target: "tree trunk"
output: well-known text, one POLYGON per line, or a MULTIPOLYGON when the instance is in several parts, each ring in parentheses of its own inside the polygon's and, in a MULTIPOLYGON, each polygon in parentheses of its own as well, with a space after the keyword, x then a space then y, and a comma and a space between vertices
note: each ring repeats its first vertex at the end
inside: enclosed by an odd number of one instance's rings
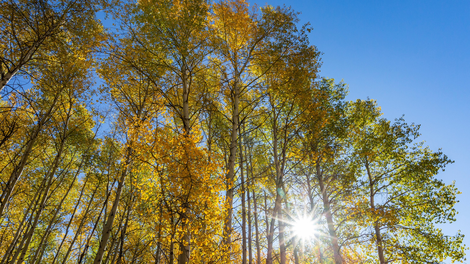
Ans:
POLYGON ((251 215, 252 217, 251 211, 252 213, 251 202, 250 193, 248 189, 246 193, 247 195, 247 199, 248 209, 247 213, 248 221, 248 262, 249 264, 253 264, 253 260, 252 243, 252 224, 251 215))
POLYGON ((261 264, 261 253, 259 228, 258 221, 258 217, 257 200, 255 196, 255 192, 253 189, 252 194, 252 195, 254 203, 254 211, 255 209, 254 216, 255 224, 256 242, 256 252, 257 250, 256 257, 256 262, 257 264, 261 264))
POLYGON ((298 250, 297 246, 298 248, 297 242, 298 240, 295 236, 292 238, 294 242, 293 244, 294 250, 294 264, 300 264, 299 253, 298 255, 298 250))
MULTIPOLYGON (((182 73, 183 97, 183 117, 184 135, 189 137, 190 131, 189 103, 189 90, 188 77, 189 79, 188 73, 187 66, 183 64, 182 73)), ((189 228, 185 226, 186 221, 187 217, 184 215, 191 209, 183 204, 183 210, 186 212, 181 215, 182 230, 183 229, 185 233, 181 242, 179 243, 180 247, 180 254, 178 257, 178 264, 184 264, 189 263, 190 255, 190 233, 189 228)), ((187 158, 186 162, 190 162, 189 158, 187 158)), ((188 197, 191 194, 187 193, 188 197)))
POLYGON ((130 203, 127 207, 126 219, 124 225, 124 226, 121 231, 120 244, 119 254, 117 262, 117 264, 120 264, 124 255, 123 252, 124 243, 128 225, 130 217, 130 213, 133 207, 134 197, 132 193, 131 194, 130 203))
MULTIPOLYGON (((386 264, 385 260, 383 248, 383 243, 381 234, 380 229, 379 222, 378 220, 374 222, 374 229, 376 237, 377 250, 379 258, 380 264, 386 264)), ((365 164, 369 180, 370 197, 370 205, 373 212, 375 212, 375 200, 374 202, 375 195, 373 178, 371 173, 368 161, 366 159, 365 164)))
MULTIPOLYGON (((253 204, 254 208, 255 233, 256 241, 255 240, 257 254, 256 252, 256 264, 261 264, 261 253, 260 240, 259 236, 260 236, 259 232, 258 217, 258 212, 257 197, 256 199, 254 188, 252 191, 253 204)), ((254 179, 253 172, 253 167, 251 149, 250 152, 249 158, 250 164, 250 171, 252 179, 254 179)))
MULTIPOLYGON (((249 186, 253 184, 252 182, 253 174, 252 169, 251 165, 248 164, 249 160, 248 159, 248 155, 246 145, 247 143, 245 139, 244 145, 240 146, 241 153, 243 157, 242 160, 246 161, 246 172, 247 178, 246 183, 246 190, 244 186, 243 192, 245 193, 246 191, 247 198, 247 202, 248 208, 247 212, 248 230, 248 262, 249 264, 253 264, 253 260, 252 241, 253 241, 252 234, 252 210, 251 203, 250 190, 249 186), (251 169, 249 169, 249 165, 250 167, 251 169)), ((243 138, 245 137, 246 133, 245 125, 243 123, 243 135, 244 137, 241 138, 241 143, 243 138)))
POLYGON ((242 143, 243 144, 241 135, 239 140, 240 146, 239 145, 240 165, 241 189, 241 194, 242 216, 242 264, 246 264, 247 262, 247 246, 246 239, 247 241, 246 222, 246 213, 245 192, 245 183, 243 162, 244 162, 242 143))
POLYGON ((281 198, 279 192, 276 192, 275 205, 273 211, 273 213, 269 227, 269 233, 268 231, 267 241, 268 245, 266 259, 266 264, 272 264, 273 262, 272 254, 273 254, 274 231, 274 226, 276 218, 278 215, 279 209, 281 205, 281 198))
POLYGON ((324 212, 327 222, 330 239, 332 246, 335 264, 341 264, 343 263, 339 248, 338 241, 330 208, 330 204, 329 197, 326 190, 325 191, 324 181, 321 169, 319 163, 316 166, 316 172, 319 182, 320 189, 324 208, 324 212))
POLYGON ((93 264, 100 264, 102 260, 103 256, 109 237, 111 233, 112 227, 118 207, 121 194, 125 179, 127 175, 131 165, 131 159, 132 151, 131 147, 127 147, 126 159, 122 173, 120 179, 118 183, 118 187, 116 191, 116 195, 111 211, 104 227, 103 228, 102 235, 99 246, 98 251, 96 255, 93 264))
MULTIPOLYGON (((225 222, 224 233, 225 243, 229 248, 231 243, 232 221, 233 208, 234 186, 233 188, 235 172, 234 168, 237 150, 237 143, 239 123, 239 98, 240 94, 238 82, 238 77, 235 77, 234 91, 233 96, 232 122, 231 135, 228 166, 228 171, 226 175, 226 182, 227 186, 226 197, 226 201, 228 209, 227 216, 225 222)), ((238 72, 234 75, 238 76, 238 72)))

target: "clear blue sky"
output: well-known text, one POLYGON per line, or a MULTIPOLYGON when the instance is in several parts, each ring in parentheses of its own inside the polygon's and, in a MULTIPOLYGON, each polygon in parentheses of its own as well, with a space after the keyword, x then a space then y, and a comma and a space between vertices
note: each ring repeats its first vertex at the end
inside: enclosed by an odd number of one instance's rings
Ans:
MULTIPOLYGON (((448 184, 455 180, 457 188, 463 193, 458 198, 459 202, 456 207, 459 212, 456 222, 443 227, 445 234, 452 235, 459 230, 466 235, 465 244, 470 247, 470 109, 470 0, 418 0, 358 1, 312 0, 308 1, 266 0, 248 1, 262 6, 266 4, 291 6, 295 11, 301 12, 300 18, 302 23, 310 22, 314 29, 310 34, 311 43, 323 52, 322 59, 321 75, 343 81, 349 85, 349 100, 374 98, 382 108, 385 117, 392 120, 403 115, 408 123, 421 124, 421 139, 434 150, 440 149, 456 162, 448 166, 445 172, 437 175, 448 184)), ((470 263, 470 251, 467 251, 467 262, 470 263)))

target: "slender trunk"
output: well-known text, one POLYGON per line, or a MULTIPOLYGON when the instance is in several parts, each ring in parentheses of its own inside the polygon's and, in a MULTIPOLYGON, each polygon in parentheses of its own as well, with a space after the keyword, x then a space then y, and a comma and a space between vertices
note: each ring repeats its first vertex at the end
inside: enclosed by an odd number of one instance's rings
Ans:
MULTIPOLYGON (((242 151, 243 148, 244 157, 246 160, 246 165, 247 183, 246 188, 247 202, 248 208, 247 212, 248 224, 248 262, 249 264, 253 264, 253 256, 252 243, 253 239, 252 232, 252 210, 251 203, 250 190, 249 186, 253 184, 252 182, 253 176, 252 167, 250 164, 250 169, 249 171, 248 159, 248 155, 246 145, 247 143, 245 139, 244 145, 240 147, 242 151)), ((246 133, 245 125, 243 125, 243 133, 245 137, 246 133)))
POLYGON ((339 248, 337 236, 330 208, 330 204, 329 197, 325 189, 323 176, 319 164, 316 164, 316 171, 319 182, 320 189, 324 208, 324 212, 327 222, 330 239, 332 246, 335 264, 341 264, 343 263, 341 255, 339 248))
MULTIPOLYGON (((284 233, 282 206, 282 201, 284 197, 283 188, 283 165, 281 165, 278 154, 278 122, 275 110, 273 105, 273 116, 272 118, 273 122, 272 126, 273 138, 273 154, 275 170, 276 195, 275 204, 271 226, 268 236, 267 264, 271 264, 272 262, 273 241, 274 231, 274 221, 277 216, 279 227, 279 234, 280 256, 280 264, 286 264, 286 250, 283 231, 284 233)), ((283 158, 282 163, 285 159, 283 158)))
MULTIPOLYGON (((182 264, 187 263, 189 262, 190 252, 190 237, 188 232, 186 232, 183 237, 181 242, 180 243, 179 242, 181 251, 182 251, 178 257, 178 264, 182 264)), ((184 224, 183 226, 183 230, 187 228, 184 224)))
POLYGON ((43 246, 41 250, 40 250, 41 252, 38 257, 36 262, 34 263, 40 264, 46 250, 46 246, 43 246))
POLYGON ((285 264, 287 260, 286 251, 286 246, 284 234, 285 231, 284 226, 285 228, 284 223, 282 220, 282 214, 280 211, 278 214, 279 218, 278 222, 279 226, 279 235, 280 253, 280 264, 285 264))
MULTIPOLYGON (((5 264, 8 260, 16 245, 17 244, 21 234, 23 231, 24 223, 25 223, 31 209, 34 213, 37 203, 38 202, 34 203, 33 202, 33 201, 37 201, 36 199, 42 189, 41 187, 35 194, 28 207, 19 226, 17 230, 16 231, 15 235, 9 246, 2 259, 1 264, 5 264), (34 204, 34 208, 33 205, 33 203, 34 204)), ((44 178, 43 181, 40 186, 42 186, 44 182, 44 178)))
MULTIPOLYGON (((163 214, 163 206, 160 202, 159 211, 159 224, 157 230, 157 246, 156 253, 155 264, 160 264, 161 248, 161 230, 163 214)), ((160 178, 161 186, 163 186, 163 180, 164 179, 160 178)), ((165 195, 163 190, 162 193, 162 197, 166 196, 165 195)), ((164 188, 161 189, 164 190, 164 188)))
MULTIPOLYGON (((112 262, 110 263, 116 263, 116 264, 120 263, 121 260, 118 258, 117 262, 113 261, 117 258, 116 257, 120 256, 120 252, 118 249, 123 246, 124 241, 121 239, 119 239, 118 243, 114 249, 114 246, 119 237, 119 232, 122 235, 123 230, 122 229, 123 224, 124 220, 124 216, 122 216, 119 222, 118 226, 118 230, 113 234, 111 234, 111 241, 108 246, 109 250, 104 263, 107 264, 112 255, 112 262)), ((124 209, 124 213, 125 215, 128 209, 124 209)))
POLYGON ((40 132, 47 121, 48 121, 57 102, 59 97, 59 93, 57 93, 54 98, 53 102, 47 111, 42 115, 34 129, 28 143, 18 164, 14 169, 8 180, 0 198, 0 219, 3 215, 3 212, 17 183, 25 167, 31 153, 34 145, 38 137, 40 132))
POLYGON ((269 222, 268 217, 269 213, 267 205, 267 196, 265 190, 264 192, 264 207, 265 217, 264 221, 265 219, 266 231, 266 237, 268 237, 270 226, 269 227, 269 222))
POLYGON ((291 238, 293 239, 294 243, 293 242, 294 252, 294 263, 296 264, 300 264, 300 261, 298 251, 298 241, 296 237, 291 238))
POLYGON ((103 228, 102 235, 97 253, 94 260, 94 264, 100 264, 102 260, 103 256, 111 231, 119 203, 120 198, 125 179, 127 175, 131 165, 131 154, 132 150, 131 147, 127 147, 126 159, 122 173, 120 179, 118 183, 118 187, 116 191, 116 196, 112 208, 105 225, 103 228))
POLYGON ((79 197, 75 206, 73 212, 67 225, 66 230, 64 234, 64 236, 57 250, 57 254, 54 257, 52 264, 54 264, 60 251, 63 244, 64 243, 69 231, 72 220, 73 220, 79 204, 80 204, 88 178, 87 177, 80 192, 80 193, 79 197))
MULTIPOLYGON (((386 264, 385 260, 383 248, 383 243, 378 219, 374 223, 374 229, 376 237, 377 250, 379 258, 380 264, 386 264)), ((366 159, 365 164, 369 180, 370 198, 370 205, 373 212, 375 212, 376 207, 375 206, 375 194, 373 177, 370 171, 370 169, 368 161, 366 159)))
MULTIPOLYGON (((255 236, 256 242, 255 240, 257 254, 256 252, 256 262, 257 264, 261 264, 261 255, 260 238, 258 220, 258 211, 257 198, 256 198, 254 189, 253 188, 252 193, 254 211, 255 231, 255 236)), ((252 161, 251 146, 250 148, 250 153, 249 157, 250 167, 251 178, 254 179, 253 172, 253 165, 252 161)))
POLYGON ((248 222, 248 262, 249 264, 253 264, 253 260, 252 243, 252 222, 251 218, 252 216, 251 211, 252 213, 251 202, 250 193, 249 188, 246 193, 247 195, 247 200, 248 208, 247 212, 248 222))
POLYGON ((61 159, 65 144, 66 138, 65 134, 61 141, 58 152, 55 158, 52 166, 53 166, 49 172, 46 176, 48 180, 44 193, 41 199, 40 206, 36 214, 33 225, 26 236, 26 242, 23 248, 20 256, 17 263, 19 264, 23 262, 27 251, 40 217, 45 208, 47 199, 49 195, 49 191, 52 186, 52 181, 57 170, 59 166, 59 162, 61 159))
POLYGON ((17 63, 16 65, 12 65, 14 66, 7 71, 7 72, 0 74, 1 78, 0 79, 0 93, 3 89, 13 77, 20 69, 22 67, 29 62, 36 51, 45 39, 44 37, 39 39, 28 49, 28 50, 25 54, 21 54, 23 55, 17 63))
POLYGON ((234 170, 237 148, 237 144, 239 121, 239 96, 238 78, 236 77, 233 94, 232 122, 229 159, 228 164, 228 171, 226 175, 226 182, 227 186, 226 197, 226 202, 228 206, 228 210, 225 222, 224 237, 226 240, 225 244, 230 247, 231 242, 232 222, 233 207, 234 187, 233 188, 235 172, 234 170))
MULTIPOLYGON (((94 233, 98 226, 103 212, 104 211, 106 215, 106 208, 107 207, 103 206, 100 212, 100 213, 96 219, 92 229, 87 238, 85 244, 84 249, 81 253, 77 264, 81 264, 84 259, 86 259, 86 255, 89 247, 90 247, 90 243, 94 233)), ((114 235, 110 245, 109 246, 110 250, 113 246, 115 241, 116 235, 116 234, 120 233, 122 221, 118 226, 118 230, 116 230, 115 235, 114 235)), ((109 195, 105 201, 105 205, 106 205, 109 198, 109 195)), ((65 264, 65 260, 61 263, 65 264)), ((104 223, 108 220, 104 221, 102 222, 104 223)), ((111 193, 107 194, 110 195, 110 194, 111 193)), ((112 235, 111 233, 110 236, 112 235)), ((68 251, 67 254, 69 253, 68 251)), ((109 256, 109 251, 108 254, 109 256)))
MULTIPOLYGON (((189 95, 190 89, 188 81, 188 73, 187 66, 183 64, 182 72, 183 98, 183 114, 182 116, 185 136, 189 136, 190 132, 190 127, 189 104, 189 95)), ((178 257, 178 264, 184 264, 189 263, 190 255, 190 238, 189 227, 186 226, 187 218, 185 214, 191 209, 187 206, 183 205, 183 209, 185 213, 184 212, 181 216, 182 229, 185 231, 182 241, 178 244, 180 244, 180 254, 178 257)), ((188 157, 186 160, 187 164, 187 168, 189 169, 189 163, 190 161, 188 157)), ((187 193, 188 197, 191 194, 187 193)))
POLYGON ((15 68, 10 70, 1 76, 0 81, 0 91, 4 90, 3 89, 11 79, 16 73, 19 69, 19 67, 15 67, 15 68))
POLYGON ((280 192, 276 192, 275 205, 273 210, 273 214, 271 217, 271 222, 269 226, 269 230, 267 238, 268 247, 267 249, 266 264, 272 264, 273 262, 273 258, 272 256, 273 252, 274 232, 274 228, 276 217, 278 217, 279 211, 279 209, 281 205, 281 197, 279 193, 280 192))
MULTIPOLYGON (((116 263, 115 260, 118 254, 117 255, 117 250, 113 250, 111 253, 111 249, 110 251, 107 255, 106 258, 103 263, 105 264, 109 263, 112 255, 112 258, 111 263, 116 263)), ((114 245, 116 240, 116 236, 112 236, 112 240, 110 244, 109 248, 112 249, 114 245)), ((116 248, 119 248, 120 244, 120 242, 119 241, 116 248)))
MULTIPOLYGON (((112 257, 111 262, 112 264, 116 263, 115 260, 118 255, 116 251, 115 251, 112 257)), ((107 259, 109 259, 110 255, 111 254, 108 254, 107 259)), ((119 244, 121 243, 119 242, 118 246, 121 246, 119 244)))
POLYGON ((254 217, 255 223, 256 249, 256 264, 261 264, 261 255, 260 238, 258 220, 258 213, 257 200, 255 196, 255 192, 253 189, 252 194, 252 195, 254 203, 254 217))
POLYGON ((126 234, 129 221, 130 217, 130 212, 133 207, 134 197, 131 197, 130 205, 128 206, 125 223, 124 222, 124 226, 121 231, 120 243, 119 256, 117 262, 117 264, 120 264, 122 261, 124 251, 123 250, 125 239, 126 234))
POLYGON ((167 263, 172 264, 174 263, 174 245, 173 238, 170 242, 169 257, 169 262, 167 263))
MULTIPOLYGON (((311 174, 310 172, 306 175, 307 181, 307 186, 308 196, 310 204, 310 212, 313 212, 314 208, 313 187, 312 189, 310 175, 311 174)), ((320 264, 323 263, 323 258, 321 248, 321 243, 317 235, 315 235, 316 238, 314 243, 318 245, 318 256, 319 262, 320 264)), ((309 157, 312 159, 313 159, 313 157, 309 157)))
MULTIPOLYGON (((52 230, 52 226, 56 219, 60 210, 61 208, 62 210, 62 205, 70 192, 80 172, 85 160, 83 159, 82 159, 71 183, 65 194, 61 200, 54 213, 53 217, 48 226, 46 229, 45 233, 42 238, 39 244, 38 249, 34 257, 30 262, 34 262, 37 257, 37 252, 39 252, 44 242, 47 238, 52 230)), ((44 250, 43 250, 40 257, 39 257, 37 262, 40 263, 44 250)))
POLYGON ((240 165, 241 189, 242 221, 242 264, 246 264, 247 262, 247 246, 246 239, 247 241, 246 222, 246 213, 245 192, 245 186, 244 169, 243 162, 244 162, 243 158, 242 137, 241 135, 239 141, 240 147, 239 145, 240 165))
MULTIPOLYGON (((89 202, 86 207, 84 215, 76 231, 74 232, 75 234, 69 246, 63 259, 62 264, 66 262, 67 258, 70 253, 75 242, 78 236, 81 232, 81 230, 84 224, 86 217, 88 214, 95 195, 97 191, 99 186, 97 186, 94 190, 91 197, 89 202)), ((76 204, 74 210, 70 219, 67 225, 66 231, 64 236, 61 242, 52 262, 52 264, 54 264, 60 254, 60 250, 66 239, 71 225, 72 223, 78 207, 80 204, 81 198, 83 195, 86 185, 87 181, 85 181, 84 185, 83 185, 79 199, 76 204)), ((107 195, 106 202, 109 196, 110 195, 107 195)), ((101 214, 101 210, 100 215, 101 217, 101 214)), ((102 209, 103 210, 104 206, 102 209)))

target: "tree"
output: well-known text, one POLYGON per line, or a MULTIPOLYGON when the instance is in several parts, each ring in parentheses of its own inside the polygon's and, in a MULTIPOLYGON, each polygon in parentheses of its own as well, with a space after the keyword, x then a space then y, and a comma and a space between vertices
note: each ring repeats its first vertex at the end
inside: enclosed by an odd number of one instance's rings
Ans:
POLYGON ((378 257, 381 264, 397 261, 408 263, 417 261, 440 262, 448 257, 458 261, 462 260, 464 256, 462 242, 463 237, 460 233, 452 237, 443 235, 441 229, 437 228, 435 224, 455 221, 456 212, 453 207, 456 202, 457 190, 453 184, 447 185, 435 178, 436 174, 452 161, 440 151, 436 152, 432 151, 422 143, 414 143, 419 136, 419 127, 413 124, 409 125, 401 118, 394 123, 380 117, 380 111, 373 101, 362 101, 358 100, 351 107, 351 117, 354 121, 354 154, 358 167, 358 173, 362 176, 359 180, 362 193, 359 197, 364 197, 359 206, 363 218, 362 223, 370 232, 371 239, 376 244, 378 257))
POLYGON ((373 101, 345 102, 346 84, 319 76, 320 53, 308 40, 309 24, 299 27, 298 14, 286 7, 251 7, 245 0, 199 1, 175 0, 58 1, 36 0, 6 0, 1 2, 0 81, 0 263, 156 263, 160 264, 209 263, 275 264, 296 263, 360 263, 368 261, 386 263, 438 262, 448 257, 456 261, 464 260, 463 235, 445 236, 436 224, 455 221, 457 188, 436 179, 436 174, 451 162, 440 150, 436 152, 415 141, 419 134, 418 126, 407 125, 402 118, 392 123, 380 117, 381 111, 373 101), (117 26, 102 27, 94 15, 102 8, 117 26), (308 225, 304 236, 298 222, 308 225))

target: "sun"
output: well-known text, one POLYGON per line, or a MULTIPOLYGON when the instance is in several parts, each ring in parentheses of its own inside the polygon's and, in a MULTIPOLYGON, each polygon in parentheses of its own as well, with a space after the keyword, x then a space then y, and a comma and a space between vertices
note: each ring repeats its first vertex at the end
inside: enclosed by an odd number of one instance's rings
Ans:
POLYGON ((304 216, 294 220, 292 224, 292 229, 294 233, 294 235, 300 239, 304 240, 309 240, 314 238, 318 231, 318 226, 317 226, 315 221, 308 217, 304 216))

